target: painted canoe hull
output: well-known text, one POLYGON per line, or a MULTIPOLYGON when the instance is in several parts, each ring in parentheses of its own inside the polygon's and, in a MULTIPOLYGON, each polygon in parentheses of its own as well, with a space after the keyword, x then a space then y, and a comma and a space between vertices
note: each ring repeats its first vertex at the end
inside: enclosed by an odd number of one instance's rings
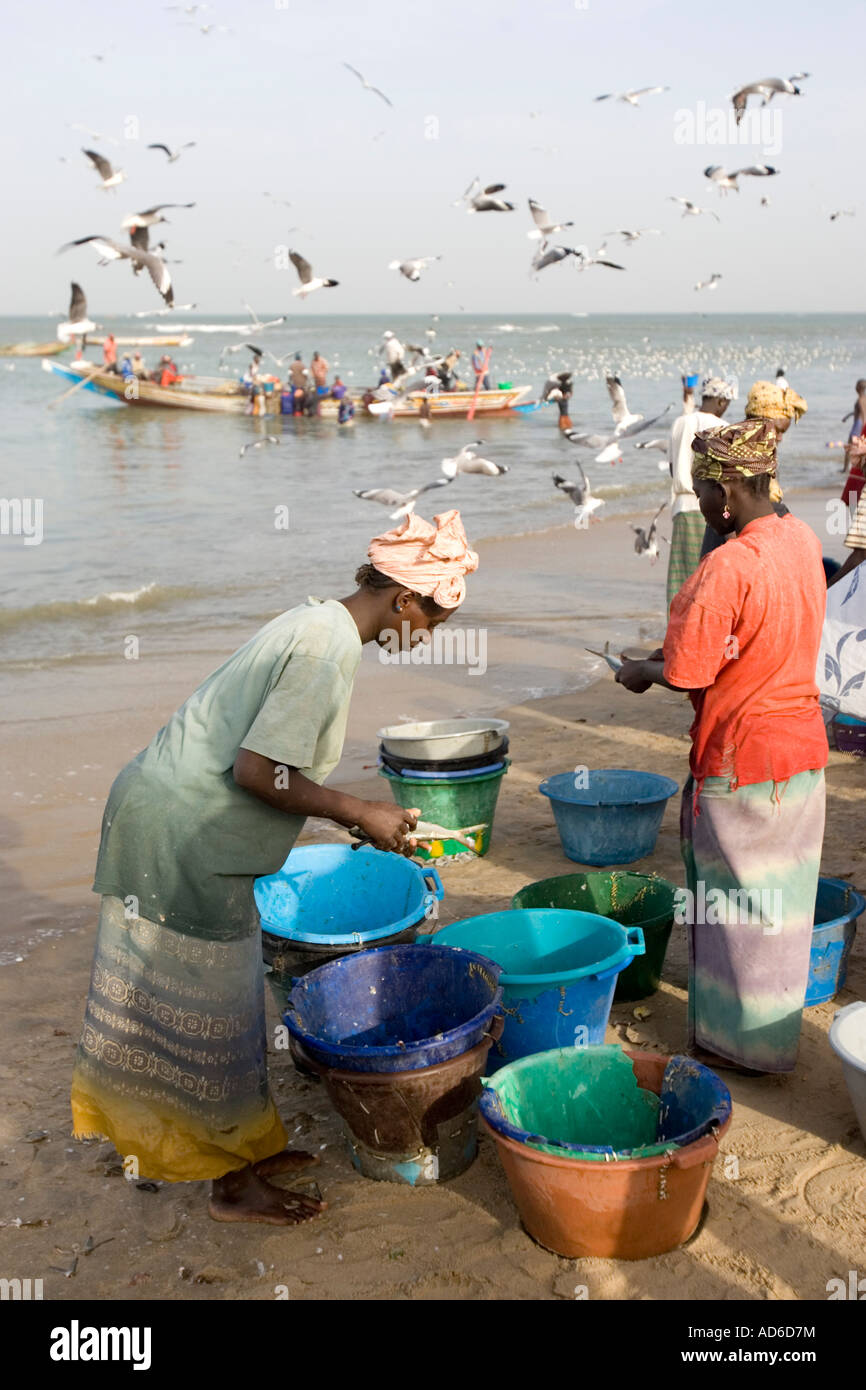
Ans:
POLYGON ((57 355, 69 349, 71 342, 52 341, 47 343, 23 343, 0 346, 0 357, 45 357, 57 355))
MULTIPOLYGON (((240 415, 249 413, 250 398, 246 391, 229 382, 212 383, 206 378, 200 380, 200 390, 192 378, 187 385, 161 387, 151 382, 137 380, 135 394, 126 395, 127 383, 118 374, 92 371, 88 385, 82 389, 109 396, 129 405, 150 406, 240 415)), ((508 412, 529 394, 530 387, 515 387, 510 389, 480 392, 476 401, 476 415, 508 412)), ((431 417, 465 418, 475 398, 475 391, 443 393, 429 399, 431 417)), ((394 418, 419 418, 421 406, 427 398, 420 391, 396 400, 390 416, 394 418)), ((45 361, 45 368, 72 382, 79 380, 89 364, 76 362, 66 365, 45 361)), ((323 397, 319 406, 320 418, 337 419, 338 402, 323 397)), ((274 391, 265 396, 265 414, 276 415, 281 411, 280 392, 274 391)), ((373 418, 364 407, 359 395, 352 393, 358 418, 373 418)))

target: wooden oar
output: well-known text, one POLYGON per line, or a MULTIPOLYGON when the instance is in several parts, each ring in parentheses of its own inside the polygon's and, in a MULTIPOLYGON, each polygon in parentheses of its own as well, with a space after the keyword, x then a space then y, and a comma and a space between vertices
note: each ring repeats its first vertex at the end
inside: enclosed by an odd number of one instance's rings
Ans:
POLYGON ((475 390, 472 403, 467 416, 467 421, 471 422, 474 418, 479 394, 481 388, 481 384, 487 372, 492 349, 488 347, 486 350, 484 362, 481 371, 477 374, 475 390))
POLYGON ((48 403, 48 408, 52 408, 62 402, 84 386, 91 380, 93 375, 99 370, 98 366, 92 366, 82 377, 82 378, 58 397, 48 403))

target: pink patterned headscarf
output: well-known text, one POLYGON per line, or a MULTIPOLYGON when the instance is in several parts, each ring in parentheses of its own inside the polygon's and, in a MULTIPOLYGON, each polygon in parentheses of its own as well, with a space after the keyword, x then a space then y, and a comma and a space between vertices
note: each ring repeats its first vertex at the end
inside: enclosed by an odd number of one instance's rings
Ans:
POLYGON ((368 551, 368 557, 376 569, 416 593, 431 597, 439 607, 452 609, 458 607, 466 596, 465 575, 477 570, 479 562, 478 555, 469 548, 459 511, 451 510, 435 517, 433 526, 415 513, 406 516, 396 528, 372 539, 368 551))

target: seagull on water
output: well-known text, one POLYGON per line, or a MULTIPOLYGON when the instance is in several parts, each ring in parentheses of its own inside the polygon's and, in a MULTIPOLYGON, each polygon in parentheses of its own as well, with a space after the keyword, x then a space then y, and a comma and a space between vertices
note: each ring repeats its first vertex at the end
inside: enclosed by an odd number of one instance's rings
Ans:
POLYGON ((379 503, 384 506, 397 508, 390 513, 389 519, 398 520, 411 514, 414 510, 418 497, 429 490, 448 485, 452 479, 446 478, 438 478, 408 492, 401 492, 388 488, 379 488, 360 490, 353 490, 354 495, 362 499, 379 503))
POLYGON ((777 175, 780 171, 773 166, 763 165, 752 165, 730 172, 726 171, 722 166, 707 166, 703 171, 705 176, 716 184, 722 194, 731 189, 739 193, 738 178, 742 176, 752 176, 763 177, 777 175))
POLYGON ((652 228, 640 228, 635 230, 617 229, 605 235, 620 235, 626 244, 632 244, 640 239, 641 236, 650 234, 655 235, 662 235, 661 230, 652 228))
POLYGON ((695 291, 706 290, 712 291, 716 290, 721 279, 722 275, 718 273, 713 273, 709 280, 697 282, 693 287, 695 291))
POLYGON ((393 104, 387 96, 379 89, 371 84, 364 76, 364 75, 347 62, 342 65, 356 76, 364 89, 372 92, 378 96, 388 105, 393 108, 393 104))
POLYGON ((126 178, 124 171, 115 169, 106 157, 95 151, 82 148, 82 151, 100 175, 102 180, 100 187, 104 189, 115 187, 126 178))
POLYGON ((605 504, 603 499, 592 496, 590 483, 580 463, 576 464, 582 478, 579 482, 568 479, 554 472, 552 478, 555 486, 571 500, 575 509, 574 524, 576 528, 583 528, 589 521, 593 512, 605 504))
POLYGON ((691 216, 697 216, 702 214, 711 215, 718 223, 721 219, 714 211, 705 209, 695 204, 691 201, 681 196, 669 195, 667 200, 676 202, 683 207, 682 217, 691 216))
POLYGON ((664 92, 671 89, 667 86, 657 86, 640 89, 632 89, 619 93, 605 93, 593 99, 597 102, 610 99, 622 101, 633 106, 638 106, 640 97, 664 92))
POLYGON ((442 258, 440 255, 403 260, 394 260, 387 265, 389 269, 398 271, 410 281, 415 282, 420 280, 421 271, 426 269, 429 264, 442 258))
POLYGON ((321 277, 314 277, 310 263, 296 251, 289 251, 289 257, 297 272, 301 283, 299 287, 292 291, 293 295, 303 298, 318 289, 337 286, 339 282, 335 280, 321 277))
POLYGON ((528 204, 535 226, 527 235, 532 240, 546 240, 567 228, 574 225, 572 221, 557 223, 553 222, 547 210, 530 197, 528 204))
POLYGON ((78 246, 89 244, 98 254, 102 265, 114 260, 127 259, 140 266, 146 268, 153 282, 166 304, 171 307, 173 303, 173 291, 170 274, 164 261, 156 253, 142 251, 135 247, 122 246, 110 239, 99 235, 92 235, 69 242, 61 247, 58 254, 78 246))
POLYGON ((739 125, 746 110, 749 95, 759 95, 763 98, 762 105, 766 105, 776 93, 782 93, 792 95, 801 95, 801 90, 797 83, 808 78, 811 74, 803 72, 795 74, 788 79, 773 77, 747 84, 731 96, 737 125, 739 125))
POLYGON ((256 440, 242 445, 239 451, 239 457, 242 459, 247 451, 253 449, 257 449, 267 444, 279 445, 282 442, 281 437, 274 435, 266 435, 256 440))
POLYGON ((467 202, 467 214, 490 211, 507 212, 515 210, 515 205, 494 195, 505 190, 506 185, 501 183, 494 183, 482 187, 480 179, 476 176, 460 198, 452 206, 459 206, 461 202, 467 202))
POLYGON ((99 326, 88 318, 86 297, 81 287, 77 283, 71 282, 71 296, 67 322, 57 324, 57 336, 59 340, 67 340, 78 336, 82 336, 82 347, 87 334, 95 331, 99 326))
POLYGON ((165 223, 169 222, 161 214, 164 208, 191 208, 196 206, 195 202, 184 204, 168 204, 156 205, 139 213, 128 214, 120 224, 124 231, 140 227, 149 227, 161 222, 165 223))
POLYGON ((489 476, 498 476, 509 471, 507 466, 495 463, 478 456, 474 450, 484 444, 484 440, 476 440, 464 445, 456 456, 443 459, 441 465, 442 471, 448 481, 455 478, 458 473, 471 474, 483 474, 489 476))
POLYGON ((180 146, 177 151, 173 152, 168 146, 162 143, 152 143, 147 145, 146 148, 164 151, 167 157, 169 163, 177 162, 183 150, 194 147, 197 142, 191 141, 180 146))
POLYGON ((667 506, 667 502, 663 502, 655 513, 648 528, 645 528, 632 524, 631 529, 635 533, 634 550, 639 555, 648 555, 651 565, 655 564, 659 554, 656 530, 658 519, 667 506))

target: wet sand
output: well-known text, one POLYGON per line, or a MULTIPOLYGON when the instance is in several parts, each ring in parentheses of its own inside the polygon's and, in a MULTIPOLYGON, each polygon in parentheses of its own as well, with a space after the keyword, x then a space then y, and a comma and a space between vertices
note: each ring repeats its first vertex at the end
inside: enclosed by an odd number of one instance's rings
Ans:
MULTIPOLYGON (((316 1177, 330 1208, 311 1224, 291 1230, 211 1222, 202 1185, 161 1185, 155 1193, 125 1183, 110 1144, 74 1144, 69 1137, 68 1077, 87 990, 97 905, 89 890, 104 796, 117 770, 234 645, 229 640, 206 666, 184 658, 74 670, 59 692, 36 682, 3 717, 2 942, 19 961, 0 970, 4 1044, 1 1071, 7 1104, 0 1126, 1 1221, 0 1242, 3 1274, 45 1278, 45 1298, 273 1298, 281 1285, 292 1299, 570 1299, 582 1284, 592 1299, 824 1299, 828 1280, 866 1266, 866 1152, 827 1033, 835 1008, 866 995, 866 947, 855 943, 846 988, 835 1002, 805 1012, 799 1063, 791 1076, 762 1079, 729 1078, 735 1114, 709 1187, 709 1216, 699 1235, 683 1250, 641 1263, 561 1259, 535 1245, 520 1225, 491 1141, 483 1138, 477 1163, 447 1186, 415 1190, 370 1182, 354 1173, 343 1147, 337 1121, 319 1087, 298 1077, 283 1051, 269 1054, 273 1088, 292 1140, 322 1157, 316 1177), (48 1270, 89 1235, 113 1240, 80 1260, 73 1278, 48 1270)), ((503 632, 489 645, 486 677, 455 668, 382 670, 365 660, 356 689, 345 758, 332 782, 367 797, 386 795, 373 769, 378 724, 402 717, 501 709, 512 723, 511 768, 503 784, 490 854, 483 860, 443 866, 442 922, 507 906, 514 891, 533 879, 568 871, 547 802, 535 790, 542 777, 581 763, 657 770, 684 781, 691 707, 684 698, 660 689, 635 698, 617 686, 580 652, 606 635, 623 642, 651 642, 663 632, 664 568, 624 555, 604 523, 578 536, 570 529, 484 545, 477 587, 461 624, 479 623, 505 577, 524 565, 529 593, 537 580, 559 596, 533 634, 503 632), (579 608, 584 567, 607 566, 629 594, 619 632, 610 632, 579 608), (566 693, 503 701, 496 674, 505 662, 524 672, 525 692, 556 688, 566 693)), ((862 762, 833 753, 828 770, 828 815, 822 872, 864 886, 866 871, 862 762)), ((631 1005, 614 1006, 607 1040, 671 1053, 685 1041, 687 960, 683 928, 675 928, 660 992, 647 1002, 651 1016, 638 1023, 631 1005)), ((636 865, 682 881, 676 799, 669 803, 655 855, 636 865)), ((794 510, 819 526, 824 494, 798 500, 794 510)), ((336 828, 309 821, 304 840, 344 839, 336 828)), ((269 998, 269 1026, 279 1022, 269 998)), ((838 540, 824 549, 840 557, 838 540)))

